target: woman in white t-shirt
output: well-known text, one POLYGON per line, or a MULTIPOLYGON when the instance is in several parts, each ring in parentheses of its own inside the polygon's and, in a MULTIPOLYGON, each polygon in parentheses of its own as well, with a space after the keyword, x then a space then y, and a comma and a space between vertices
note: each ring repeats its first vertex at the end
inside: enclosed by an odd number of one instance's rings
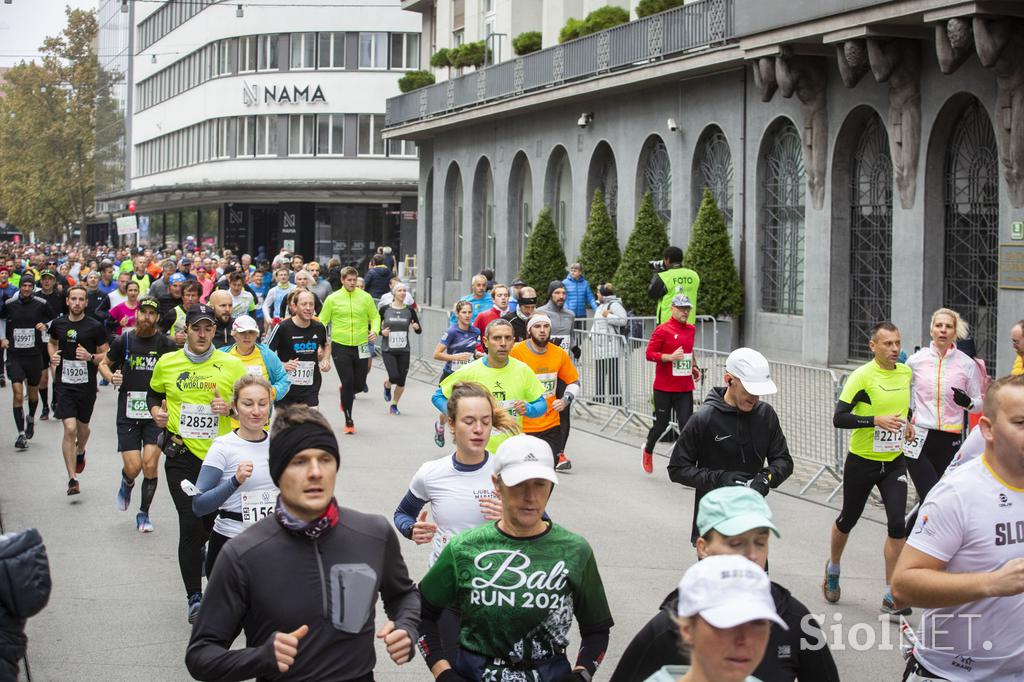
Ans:
MULTIPOLYGON (((487 388, 476 382, 459 382, 454 385, 447 406, 447 420, 455 445, 455 451, 450 455, 424 463, 413 476, 408 491, 394 512, 394 523, 401 534, 419 544, 433 543, 429 564, 433 565, 442 550, 452 536, 501 517, 501 503, 496 497, 492 480, 492 462, 486 446, 494 429, 511 434, 519 432, 518 426, 507 410, 500 409, 487 388), (433 522, 427 521, 428 506, 433 522)), ((456 611, 446 611, 440 622, 442 640, 446 654, 457 655, 459 618, 456 611)))
POLYGON ((246 374, 235 382, 232 405, 239 424, 237 429, 214 440, 205 458, 196 483, 199 493, 193 499, 193 511, 199 516, 204 516, 216 510, 217 514, 209 541, 206 560, 206 575, 210 576, 219 551, 226 542, 257 521, 272 514, 279 490, 271 480, 268 463, 269 439, 264 427, 272 404, 272 386, 261 376, 246 374))

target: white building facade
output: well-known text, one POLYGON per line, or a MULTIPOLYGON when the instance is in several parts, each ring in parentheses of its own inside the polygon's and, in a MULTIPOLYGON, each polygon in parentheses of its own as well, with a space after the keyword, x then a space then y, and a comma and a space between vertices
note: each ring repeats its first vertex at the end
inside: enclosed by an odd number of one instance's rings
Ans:
POLYGON ((398 78, 420 66, 420 16, 401 10, 398 0, 367 0, 351 4, 320 0, 243 3, 205 1, 193 2, 127 2, 133 33, 131 93, 129 189, 99 198, 106 208, 137 200, 142 239, 152 244, 202 244, 273 256, 281 246, 321 259, 339 255, 343 262, 359 263, 379 245, 391 245, 398 254, 415 251, 416 145, 408 142, 386 142, 381 138, 386 99, 399 93, 398 78))

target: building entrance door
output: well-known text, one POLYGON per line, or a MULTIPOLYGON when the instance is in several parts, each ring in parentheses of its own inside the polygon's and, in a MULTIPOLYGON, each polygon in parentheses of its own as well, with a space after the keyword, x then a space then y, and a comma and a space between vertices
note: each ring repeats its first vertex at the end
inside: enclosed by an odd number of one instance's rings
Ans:
POLYGON ((249 228, 253 239, 252 246, 257 252, 260 246, 264 246, 268 258, 273 259, 279 252, 281 245, 278 227, 280 223, 280 209, 276 206, 251 206, 249 210, 249 228))

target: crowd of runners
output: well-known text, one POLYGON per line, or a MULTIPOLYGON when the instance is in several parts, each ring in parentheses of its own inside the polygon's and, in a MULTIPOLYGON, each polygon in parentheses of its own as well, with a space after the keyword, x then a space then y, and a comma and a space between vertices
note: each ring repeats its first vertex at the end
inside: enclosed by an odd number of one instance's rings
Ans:
MULTIPOLYGON (((547 503, 574 464, 567 453, 572 409, 585 382, 593 382, 598 403, 619 405, 620 359, 633 326, 611 283, 589 283, 574 263, 563 281, 497 283, 489 270, 472 277, 469 293, 453 305, 447 331, 425 342, 443 367, 431 399, 438 416, 431 436, 444 455, 423 463, 395 497, 393 520, 338 505, 333 492, 345 437, 357 433, 357 397, 371 391, 367 377, 377 356, 388 376, 382 387, 387 411, 396 418, 409 374, 413 335, 424 333, 420 309, 387 248, 373 255, 365 271, 283 252, 272 258, 233 253, 5 243, 0 246, 0 386, 11 384, 14 450, 26 451, 38 444, 36 420, 60 420, 67 495, 82 495, 95 403, 103 391, 117 392, 116 435, 123 464, 120 481, 84 481, 127 511, 137 499, 136 529, 148 534, 161 470, 178 518, 178 559, 191 635, 184 664, 195 679, 373 680, 375 637, 398 665, 422 657, 424 678, 513 682, 590 681, 606 655, 613 622, 597 558, 586 540, 546 514, 547 503), (319 400, 334 369, 344 424, 340 443, 319 400), (409 576, 401 538, 430 546, 429 571, 409 576), (373 621, 379 599, 389 619, 381 627, 373 621), (246 646, 230 648, 242 631, 246 646)), ((842 553, 871 495, 877 489, 887 518, 880 610, 889 616, 922 616, 911 640, 903 680, 1024 680, 1024 457, 1024 320, 1007 331, 1019 356, 1012 375, 992 381, 984 364, 971 356, 969 325, 954 311, 941 307, 930 319, 930 343, 907 356, 897 326, 883 320, 863 334, 873 358, 847 377, 830 426, 852 431, 842 477, 842 507, 828 538, 820 538, 823 600, 841 602, 842 553)), ((770 539, 798 529, 777 528, 766 497, 793 473, 793 462, 778 415, 764 397, 778 392, 767 358, 751 347, 733 350, 706 396, 694 396, 703 376, 694 323, 700 300, 700 276, 681 266, 682 250, 669 246, 649 285, 659 320, 643 352, 653 365, 651 429, 640 449, 638 472, 654 473, 654 448, 674 423, 679 432, 666 467, 670 480, 695 489, 691 538, 697 559, 661 604, 650 604, 651 621, 630 639, 610 678, 622 682, 679 679, 695 682, 839 680, 823 631, 802 602, 768 577, 770 539)), ((11 648, 0 647, 0 681, 9 672, 11 648)))

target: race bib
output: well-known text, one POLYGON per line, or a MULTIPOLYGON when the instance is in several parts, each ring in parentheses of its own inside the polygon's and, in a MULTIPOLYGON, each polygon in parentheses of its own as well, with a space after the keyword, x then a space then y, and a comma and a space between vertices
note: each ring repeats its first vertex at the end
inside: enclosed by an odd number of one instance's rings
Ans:
POLYGON ((263 375, 263 367, 259 365, 246 365, 246 370, 247 374, 255 376, 262 377, 263 375))
POLYGON ((61 382, 65 384, 85 384, 88 380, 88 371, 86 361, 80 360, 72 360, 64 359, 62 363, 61 382))
POLYGON ((511 416, 515 417, 519 417, 515 408, 515 401, 509 400, 503 400, 498 402, 500 408, 508 411, 511 416))
POLYGON ((148 409, 146 391, 129 391, 126 395, 126 417, 130 419, 151 419, 151 415, 148 409))
POLYGON ((894 432, 886 430, 876 426, 873 433, 873 451, 877 453, 898 453, 902 451, 904 440, 904 432, 902 429, 894 432))
POLYGON ((182 438, 197 439, 212 439, 217 437, 219 429, 219 416, 214 414, 211 406, 207 404, 204 405, 185 403, 181 407, 179 426, 179 434, 182 438))
POLYGON ((392 349, 403 349, 407 347, 408 343, 408 331, 391 331, 389 334, 389 347, 392 349))
POLYGON ((569 336, 561 337, 559 345, 563 350, 569 351, 571 346, 571 340, 569 336))
POLYGON ((928 433, 927 429, 922 428, 916 430, 914 439, 905 441, 902 447, 902 451, 905 457, 915 460, 919 458, 928 433))
POLYGON ((455 372, 463 367, 469 363, 466 361, 461 361, 453 360, 449 362, 451 372, 455 372))
POLYGON ((358 345, 358 355, 359 359, 367 359, 371 357, 370 347, 369 343, 358 345))
POLYGON ((249 526, 273 514, 276 502, 277 494, 277 490, 262 490, 264 491, 244 492, 239 493, 242 506, 242 522, 244 526, 249 526))
POLYGON ((41 334, 41 340, 43 344, 44 344, 48 343, 50 339, 50 335, 48 331, 42 331, 41 334))
POLYGON ((299 386, 309 386, 313 385, 315 361, 299 361, 296 368, 288 373, 291 384, 299 386))
POLYGON ((536 376, 544 388, 544 397, 547 398, 555 395, 557 382, 557 373, 543 373, 536 376))
POLYGON ((17 328, 13 330, 14 348, 19 349, 29 349, 35 347, 35 328, 17 328))
POLYGON ((672 376, 692 376, 693 359, 691 353, 685 353, 682 360, 676 360, 672 362, 672 376))

